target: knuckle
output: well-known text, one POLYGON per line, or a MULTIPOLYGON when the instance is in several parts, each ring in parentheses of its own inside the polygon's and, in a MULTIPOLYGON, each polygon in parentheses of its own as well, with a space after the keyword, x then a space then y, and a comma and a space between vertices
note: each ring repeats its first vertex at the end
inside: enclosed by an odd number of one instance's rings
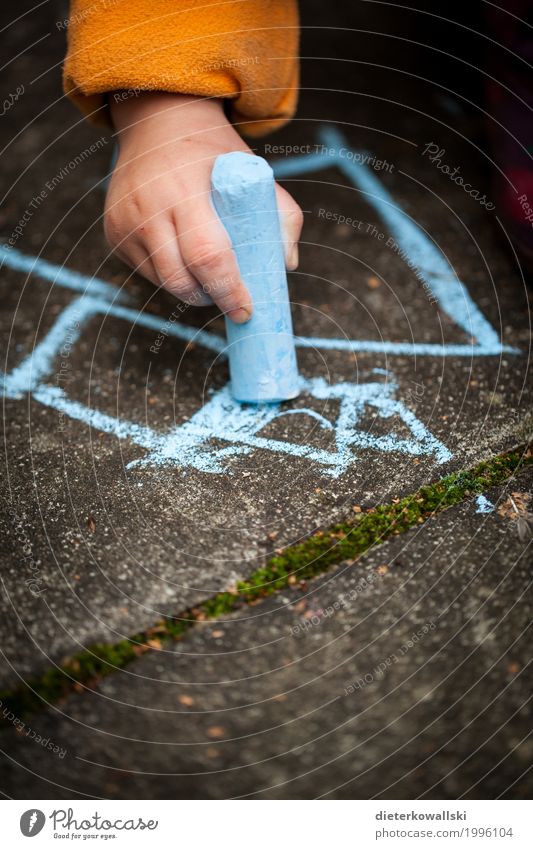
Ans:
POLYGON ((210 295, 217 301, 223 298, 231 297, 232 294, 236 286, 234 279, 229 275, 222 276, 224 277, 215 278, 208 283, 202 286, 205 293, 210 295))
POLYGON ((190 294, 195 288, 195 284, 191 277, 185 273, 175 272, 162 277, 162 285, 169 291, 178 297, 182 297, 190 294))
POLYGON ((206 240, 198 239, 191 244, 186 251, 186 256, 189 266, 194 270, 202 270, 212 274, 220 265, 221 251, 213 242, 206 240))
POLYGON ((115 211, 117 210, 113 209, 106 212, 104 218, 104 235, 109 245, 114 249, 122 240, 122 231, 120 215, 115 211))
POLYGON ((110 190, 106 200, 104 215, 104 234, 110 246, 114 248, 134 233, 139 227, 139 221, 142 221, 142 217, 139 198, 135 192, 125 194, 110 190))
POLYGON ((161 260, 161 259, 156 252, 153 256, 154 264, 159 278, 161 282, 166 284, 168 282, 172 283, 177 279, 181 279, 183 273, 177 270, 176 271, 176 266, 161 260))

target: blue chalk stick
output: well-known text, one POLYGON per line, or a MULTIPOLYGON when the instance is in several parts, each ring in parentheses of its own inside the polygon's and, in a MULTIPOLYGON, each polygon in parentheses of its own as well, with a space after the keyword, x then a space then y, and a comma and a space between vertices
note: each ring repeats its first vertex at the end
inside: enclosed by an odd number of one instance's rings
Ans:
POLYGON ((276 201, 273 172, 265 159, 239 151, 217 157, 212 174, 212 197, 215 208, 230 237, 242 277, 252 297, 253 315, 249 321, 241 325, 226 318, 226 325, 232 394, 239 401, 255 403, 278 402, 295 398, 299 393, 299 383, 280 224, 276 201))

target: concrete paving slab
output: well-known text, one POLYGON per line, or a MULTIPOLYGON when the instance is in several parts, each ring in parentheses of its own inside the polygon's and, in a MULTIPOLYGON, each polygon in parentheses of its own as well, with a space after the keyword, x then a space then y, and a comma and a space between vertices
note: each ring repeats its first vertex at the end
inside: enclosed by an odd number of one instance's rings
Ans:
POLYGON ((531 610, 531 536, 520 539, 512 499, 522 513, 532 503, 533 472, 531 468, 481 499, 472 499, 387 542, 353 564, 346 564, 305 586, 297 586, 222 620, 201 625, 172 648, 151 652, 100 683, 93 694, 84 690, 46 713, 30 718, 23 728, 2 731, 5 785, 15 797, 210 798, 244 797, 265 798, 527 798, 530 792, 531 724, 529 675, 531 610), (35 730, 50 748, 34 742, 35 730))
MULTIPOLYGON (((470 141, 480 129, 479 118, 464 110, 461 134, 433 93, 431 117, 406 106, 422 98, 425 84, 402 77, 400 105, 379 99, 386 79, 377 73, 367 82, 374 96, 303 90, 301 115, 290 127, 258 145, 306 211, 301 264, 290 283, 304 392, 296 403, 284 405, 273 415, 232 407, 227 397, 227 364, 220 353, 222 322, 215 312, 191 309, 174 321, 176 303, 127 273, 119 261, 108 257, 101 233, 102 181, 109 167, 112 139, 80 122, 75 112, 57 97, 57 78, 45 73, 9 113, 10 133, 22 132, 17 146, 11 146, 2 234, 6 242, 38 193, 45 193, 4 259, 1 317, 9 384, 4 401, 6 456, 2 639, 7 661, 4 683, 35 672, 96 639, 114 640, 148 626, 162 615, 180 611, 252 572, 272 551, 350 513, 353 503, 370 507, 519 442, 530 429, 531 383, 528 379, 529 306, 522 279, 507 252, 497 215, 463 192, 422 153, 429 140, 439 144, 475 185, 488 189, 484 158, 470 141), (93 144, 94 149, 72 170, 68 164, 93 144), (297 159, 308 146, 314 169, 297 159), (46 184, 66 167, 68 172, 50 189, 46 184), (33 261, 36 256, 60 267, 60 271, 33 261), (357 114, 357 123, 347 125, 346 114, 357 114), (327 150, 315 161, 315 145, 327 150), (63 269, 87 276, 74 280, 63 269), (42 344, 53 345, 47 360, 42 344)), ((38 49, 30 67, 23 56, 12 65, 12 83, 46 69, 61 56, 62 44, 58 32, 38 49)), ((27 15, 17 37, 29 44, 51 21, 27 15)), ((342 73, 333 61, 325 68, 333 87, 340 88, 342 73)), ((312 80, 317 67, 310 61, 303 68, 312 80)))
MULTIPOLYGON (((12 61, 4 71, 6 90, 25 89, 5 116, 0 243, 11 245, 2 257, 4 480, 0 539, 2 686, 12 686, 97 640, 117 641, 201 601, 249 574, 280 548, 363 508, 385 502, 526 440, 531 433, 530 298, 509 244, 490 178, 491 156, 477 88, 468 80, 457 30, 417 33, 417 14, 392 9, 373 26, 373 4, 351 4, 340 31, 331 30, 331 9, 310 1, 304 11, 301 107, 292 126, 255 144, 305 211, 300 268, 289 277, 303 394, 272 414, 233 406, 228 397, 222 319, 212 310, 176 311, 176 304, 108 255, 101 231, 104 186, 114 144, 110 133, 88 126, 58 94, 64 38, 62 4, 46 4, 4 31, 12 61), (449 177, 455 168, 478 193, 477 200, 449 177), (445 55, 438 48, 442 37, 455 47, 445 55)), ((197 626, 181 643, 144 656, 121 672, 51 709, 0 731, 5 793, 22 799, 91 796, 118 798, 334 797, 439 798, 528 797, 531 756, 528 669, 530 546, 519 538, 507 492, 521 492, 527 510, 532 480, 530 471, 483 501, 465 503, 325 577, 214 623, 197 626)))

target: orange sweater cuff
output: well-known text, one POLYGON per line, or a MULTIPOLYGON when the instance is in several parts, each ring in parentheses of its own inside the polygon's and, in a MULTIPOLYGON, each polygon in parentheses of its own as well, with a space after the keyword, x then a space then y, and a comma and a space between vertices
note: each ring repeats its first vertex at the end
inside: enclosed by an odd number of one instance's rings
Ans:
POLYGON ((71 0, 68 34, 68 49, 64 67, 64 90, 87 117, 98 123, 109 123, 105 94, 118 89, 157 90, 232 100, 232 117, 241 131, 250 136, 257 136, 281 126, 292 117, 296 108, 299 77, 298 48, 299 32, 296 0, 241 0, 194 5, 194 0, 71 0))

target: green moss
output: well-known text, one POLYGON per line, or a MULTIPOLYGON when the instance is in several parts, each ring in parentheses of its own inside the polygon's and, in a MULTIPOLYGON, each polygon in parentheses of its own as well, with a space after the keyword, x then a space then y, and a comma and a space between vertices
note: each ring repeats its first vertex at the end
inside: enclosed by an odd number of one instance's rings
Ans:
POLYGON ((311 579, 343 561, 355 559, 393 535, 402 533, 441 511, 503 482, 525 465, 533 461, 532 450, 521 448, 480 463, 472 469, 452 474, 394 503, 381 505, 322 532, 318 532, 301 543, 287 548, 238 584, 233 592, 222 592, 178 616, 165 619, 143 632, 114 644, 97 643, 13 691, 0 693, 0 708, 22 718, 48 704, 58 702, 73 690, 93 687, 100 679, 125 666, 141 654, 160 649, 165 642, 179 640, 199 621, 214 620, 258 599, 274 594, 296 580, 311 579))

